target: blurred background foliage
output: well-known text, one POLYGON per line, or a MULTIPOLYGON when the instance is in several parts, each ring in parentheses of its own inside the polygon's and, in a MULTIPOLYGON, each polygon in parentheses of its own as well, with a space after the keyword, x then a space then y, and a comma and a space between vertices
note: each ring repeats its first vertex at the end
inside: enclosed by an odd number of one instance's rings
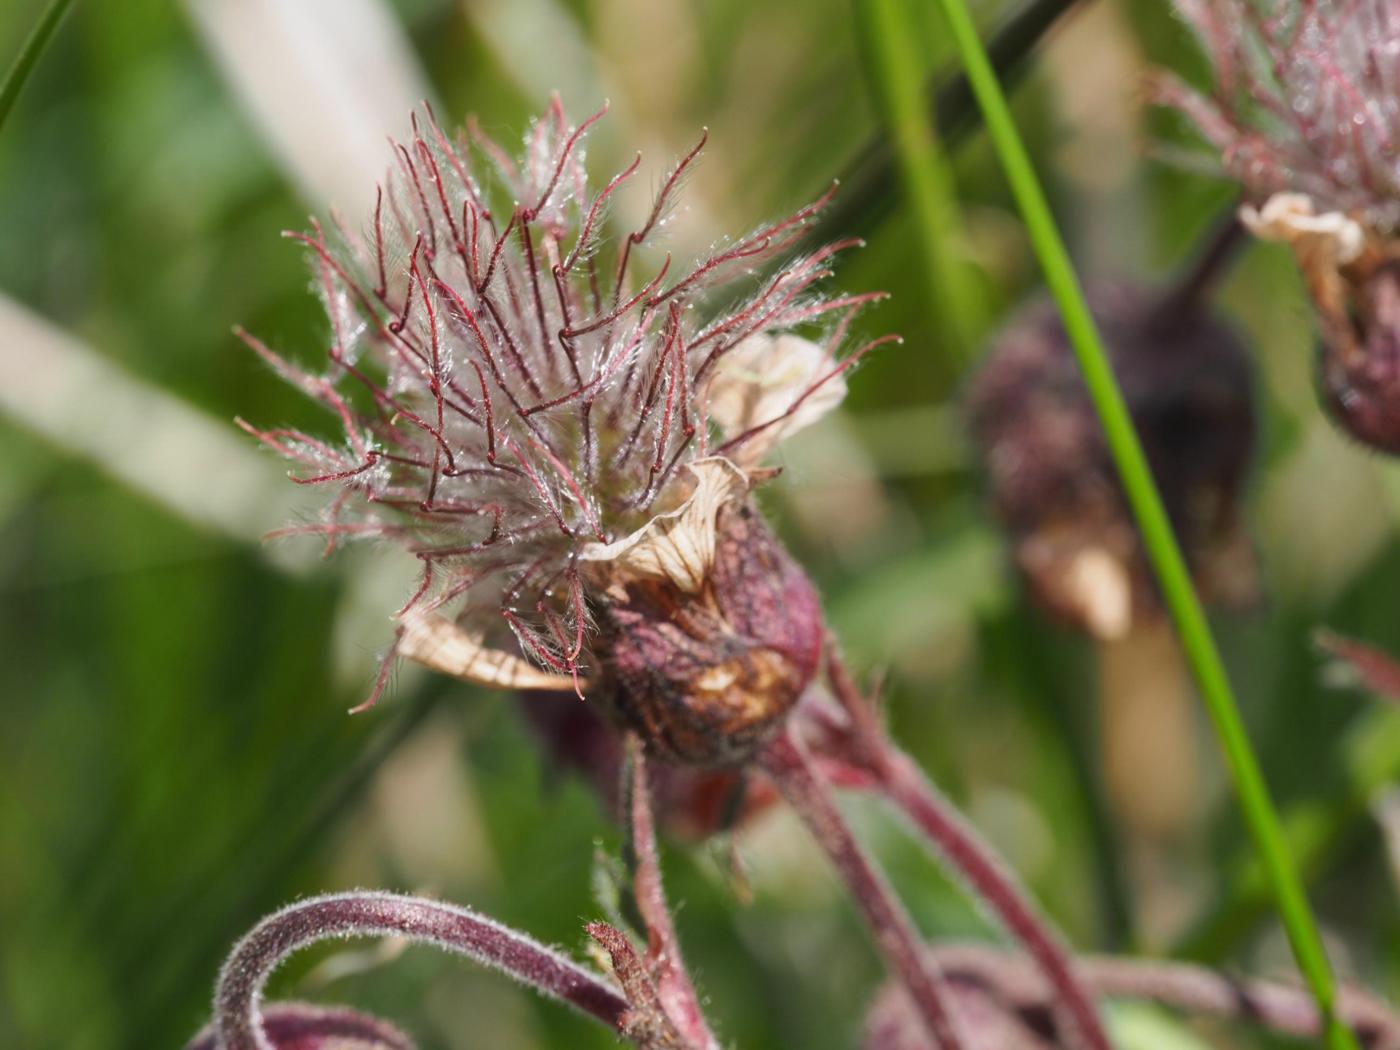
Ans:
MULTIPOLYGON (((361 885, 425 891, 468 903, 546 939, 581 951, 595 849, 616 849, 619 834, 585 788, 544 765, 508 698, 403 673, 380 707, 355 717, 404 581, 391 557, 366 550, 319 563, 300 545, 261 547, 256 535, 285 521, 296 493, 232 427, 231 418, 322 423, 231 337, 235 322, 310 359, 325 336, 299 252, 276 234, 325 209, 325 187, 294 154, 357 116, 316 110, 297 91, 328 53, 371 91, 387 65, 455 124, 470 113, 508 142, 557 87, 577 118, 610 97, 613 109, 589 148, 595 177, 622 166, 639 146, 651 181, 708 126, 711 141, 670 237, 689 250, 792 209, 819 193, 881 127, 880 77, 852 0, 281 0, 77 3, 0 137, 0 1046, 177 1047, 202 1021, 222 953, 255 919, 299 894, 361 885), (265 115, 280 104, 312 114, 303 139, 274 147, 265 115), (260 104, 235 70, 264 47, 260 104)), ((1203 723, 1194 715, 1201 766, 1189 775, 1191 820, 1147 866, 1138 863, 1099 772, 1097 653, 1025 606, 983 501, 957 410, 964 375, 949 320, 935 309, 917 224, 896 179, 885 180, 872 211, 844 217, 869 245, 840 267, 840 288, 893 292, 860 326, 907 337, 858 371, 845 414, 797 440, 765 502, 823 589, 831 619, 858 669, 883 672, 895 732, 1003 851, 1079 947, 1182 953, 1267 974, 1287 968, 1203 723)), ((1311 394, 1311 324, 1291 261, 1281 249, 1250 247, 1220 297, 1254 352, 1264 416, 1249 511, 1266 587, 1259 609, 1217 623, 1268 776, 1285 808, 1340 968, 1394 995, 1400 988, 1400 914, 1376 800, 1400 772, 1400 715, 1328 683, 1310 637, 1319 624, 1400 649, 1400 473, 1330 431, 1311 394)), ((1162 0, 1087 0, 1058 22, 1013 97, 1084 274, 1167 281, 1231 202, 1231 188, 1171 159, 1194 144, 1178 119, 1142 108, 1140 78, 1151 62, 1199 75, 1202 61, 1162 0)), ((682 937, 719 1030, 737 1047, 851 1047, 880 970, 823 864, 792 822, 775 815, 737 838, 752 902, 740 904, 727 843, 669 847, 666 868, 682 937)), ((607 1047, 608 1035, 490 975, 430 952, 368 947, 303 955, 277 979, 277 993, 354 1002, 402 1022, 427 1047, 607 1047)), ((982 302, 981 337, 1036 287, 1036 269, 987 145, 974 131, 951 157, 963 214, 949 251, 982 302)), ((986 923, 893 824, 856 802, 852 809, 930 937, 991 936, 986 923)), ((951 66, 931 5, 891 0, 908 21, 919 76, 951 66)), ((16 53, 41 4, 0 4, 0 61, 16 53)), ((1142 1046, 1192 1045, 1184 1028, 1154 1025, 1142 1046)), ((990 30, 1012 10, 986 1, 976 11, 990 30)), ((353 213, 373 197, 347 170, 353 213)), ((1151 797, 1153 783, 1116 785, 1151 797)))

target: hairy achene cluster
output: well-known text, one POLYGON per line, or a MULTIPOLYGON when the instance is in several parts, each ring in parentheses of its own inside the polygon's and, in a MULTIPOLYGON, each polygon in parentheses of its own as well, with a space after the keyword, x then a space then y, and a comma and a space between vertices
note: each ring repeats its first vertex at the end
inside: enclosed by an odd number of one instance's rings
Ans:
POLYGON ((1157 99, 1182 110, 1221 154, 1224 170, 1244 188, 1243 219, 1256 235, 1291 246, 1315 304, 1320 336, 1317 377, 1321 398, 1341 427, 1360 442, 1386 453, 1400 454, 1400 46, 1400 0, 1176 0, 1179 11, 1196 30, 1213 65, 1214 81, 1207 93, 1198 93, 1167 74, 1158 79, 1157 99))
POLYGON ((344 539, 370 537, 402 543, 423 565, 417 589, 397 614, 400 629, 370 701, 379 695, 395 657, 412 658, 459 677, 504 689, 569 689, 596 700, 614 721, 641 733, 655 753, 681 763, 728 764, 741 761, 767 738, 816 673, 823 629, 816 593, 753 507, 752 489, 773 472, 763 463, 780 441, 840 403, 846 370, 883 339, 847 348, 850 320, 878 295, 821 296, 816 288, 849 240, 786 259, 830 194, 683 267, 651 244, 668 222, 682 178, 699 154, 704 138, 665 175, 643 225, 614 239, 607 236, 609 204, 640 167, 640 157, 597 189, 590 188, 582 157, 585 134, 601 113, 573 126, 557 102, 529 128, 517 158, 473 127, 454 141, 428 113, 403 143, 365 231, 316 225, 303 236, 330 324, 326 360, 318 371, 294 364, 249 335, 245 339, 277 372, 329 409, 340 425, 334 439, 286 429, 245 428, 301 467, 293 480, 328 491, 320 520, 282 531, 322 535, 329 550, 344 539))

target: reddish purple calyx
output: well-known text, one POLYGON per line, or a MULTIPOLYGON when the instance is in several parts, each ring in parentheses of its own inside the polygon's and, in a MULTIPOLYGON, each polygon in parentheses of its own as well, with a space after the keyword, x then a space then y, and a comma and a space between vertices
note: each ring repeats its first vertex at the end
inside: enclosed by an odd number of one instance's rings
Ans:
POLYGON ((819 600, 811 583, 750 504, 727 505, 719 515, 716 556, 704 585, 697 594, 687 594, 664 582, 636 581, 622 585, 599 611, 599 650, 606 677, 604 692, 615 720, 640 735, 651 753, 671 762, 707 765, 740 765, 771 738, 819 669, 824 632, 819 600))

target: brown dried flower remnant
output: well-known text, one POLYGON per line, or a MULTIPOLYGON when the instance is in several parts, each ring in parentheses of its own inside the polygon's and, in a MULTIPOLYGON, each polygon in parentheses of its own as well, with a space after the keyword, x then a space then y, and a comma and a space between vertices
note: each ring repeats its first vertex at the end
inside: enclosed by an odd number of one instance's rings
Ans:
POLYGON ((660 755, 683 762, 732 763, 764 741, 816 672, 823 628, 815 593, 752 508, 750 490, 769 473, 761 463, 779 441, 834 407, 844 394, 844 372, 884 338, 844 351, 851 317, 879 294, 821 296, 815 289, 848 241, 767 268, 795 244, 830 193, 795 214, 726 244, 686 269, 648 252, 704 139, 664 177, 646 222, 613 244, 604 238, 608 203, 640 166, 640 157, 595 192, 588 188, 581 142, 600 113, 573 127, 557 102, 529 129, 518 161, 472 126, 467 140, 452 142, 431 117, 415 124, 364 233, 315 227, 304 237, 330 324, 327 368, 305 372, 247 336, 265 361, 336 415, 342 433, 332 441, 294 430, 247 429, 304 468, 297 482, 324 485, 332 494, 319 521, 285 531, 323 535, 329 549, 345 538, 379 537, 405 544, 423 564, 419 586, 398 614, 400 629, 370 701, 378 696, 396 654, 495 687, 596 693, 617 721, 640 732, 660 755))
MULTIPOLYGON (((1120 640, 1138 623, 1158 617, 1161 607, 1098 423, 1053 304, 1042 300, 1025 307, 1004 330, 970 389, 969 410, 995 508, 1011 535, 1015 560, 1035 600, 1052 615, 1102 640, 1120 640)), ((1254 414, 1249 360, 1233 333, 1201 307, 1120 283, 1091 288, 1090 301, 1171 519, 1206 597, 1237 603, 1253 597, 1253 555, 1240 518, 1239 503, 1253 445, 1254 414)))
POLYGON ((1359 440, 1380 450, 1400 454, 1400 0, 1177 0, 1177 7, 1196 30, 1212 62, 1216 79, 1208 97, 1167 75, 1157 78, 1156 99, 1183 111, 1221 153, 1224 168, 1247 192, 1241 217, 1258 237, 1288 243, 1295 254, 1317 311, 1322 342, 1318 376, 1322 397, 1342 427, 1359 440))

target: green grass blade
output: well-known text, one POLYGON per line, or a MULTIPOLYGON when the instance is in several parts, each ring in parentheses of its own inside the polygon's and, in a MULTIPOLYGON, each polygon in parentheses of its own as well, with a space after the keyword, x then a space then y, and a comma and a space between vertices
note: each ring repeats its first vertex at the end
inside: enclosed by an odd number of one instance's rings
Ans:
MULTIPOLYGON (((804 242, 810 246, 821 245, 846 235, 870 232, 888 215, 892 196, 889 189, 897 176, 897 162, 887 136, 880 128, 855 153, 840 174, 842 191, 814 222, 804 242)), ((1018 76, 1041 38, 1074 6, 1075 0, 1027 0, 998 29, 986 46, 993 65, 1004 83, 1018 76)), ((949 152, 980 125, 981 116, 964 74, 940 71, 925 88, 924 103, 949 152)))
POLYGON ((19 54, 0 87, 0 129, 4 126, 24 85, 67 10, 71 5, 72 0, 52 0, 23 45, 19 54))
POLYGON ((1328 1044, 1334 1050, 1357 1050, 1354 1036, 1336 1019, 1334 977, 1279 820, 1245 730, 1231 686, 1124 401, 1111 370, 1096 327, 1028 155, 963 0, 938 0, 1050 289, 1055 298, 1179 638, 1221 744, 1243 813, 1256 845, 1297 962, 1325 1020, 1328 1044))
POLYGON ((961 220, 951 166, 926 110, 917 33, 904 8, 905 0, 857 0, 856 7, 867 49, 869 71, 889 137, 894 145, 903 192, 913 213, 925 262, 930 304, 956 357, 966 360, 974 346, 984 312, 979 289, 962 256, 963 241, 961 220))

